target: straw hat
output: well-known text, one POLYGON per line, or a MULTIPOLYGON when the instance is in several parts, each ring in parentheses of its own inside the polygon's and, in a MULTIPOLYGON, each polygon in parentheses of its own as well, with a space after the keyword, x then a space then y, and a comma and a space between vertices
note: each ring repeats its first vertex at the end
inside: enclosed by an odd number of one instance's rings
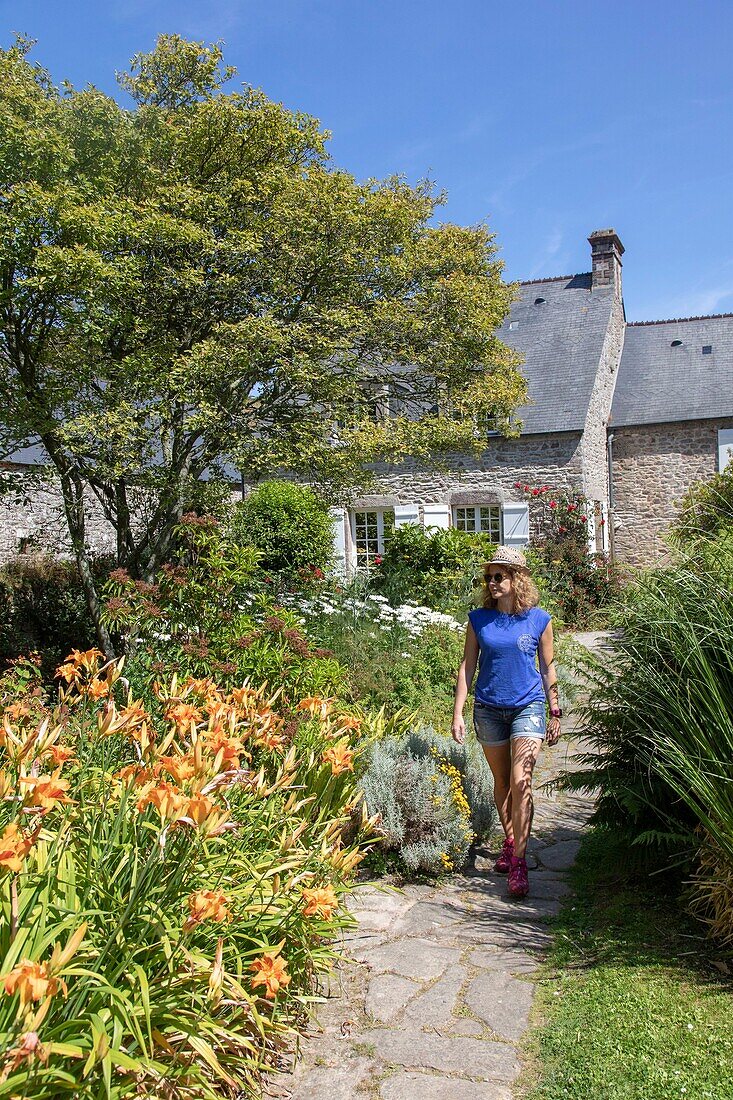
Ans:
POLYGON ((485 562, 483 568, 498 565, 525 572, 529 572, 524 554, 514 547, 502 546, 497 546, 496 550, 489 561, 485 562))

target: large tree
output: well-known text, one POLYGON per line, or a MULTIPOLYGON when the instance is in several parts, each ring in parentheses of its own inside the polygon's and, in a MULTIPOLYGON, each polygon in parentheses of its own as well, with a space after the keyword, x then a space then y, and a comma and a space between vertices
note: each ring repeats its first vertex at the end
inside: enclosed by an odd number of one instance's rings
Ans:
POLYGON ((325 134, 313 118, 288 110, 245 84, 239 92, 222 90, 232 76, 218 48, 163 35, 152 53, 137 55, 118 82, 131 99, 129 108, 97 90, 55 86, 47 72, 29 60, 30 43, 22 39, 0 54, 0 452, 29 441, 40 441, 59 480, 69 532, 93 616, 100 621, 86 543, 84 498, 95 497, 117 533, 117 559, 135 575, 148 578, 165 558, 174 528, 199 480, 228 463, 254 477, 285 469, 344 484, 369 462, 439 454, 477 446, 476 413, 508 430, 511 411, 527 397, 515 357, 494 335, 511 302, 492 236, 484 226, 466 228, 432 221, 441 199, 428 184, 412 187, 399 178, 361 183, 329 163, 325 134), (373 405, 392 401, 389 422, 373 418, 373 405))

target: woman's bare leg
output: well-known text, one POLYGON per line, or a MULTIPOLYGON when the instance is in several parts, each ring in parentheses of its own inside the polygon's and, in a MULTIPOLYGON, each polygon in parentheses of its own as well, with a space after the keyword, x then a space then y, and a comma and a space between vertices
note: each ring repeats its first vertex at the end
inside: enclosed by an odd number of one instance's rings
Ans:
POLYGON ((532 782, 533 772, 542 743, 539 739, 526 737, 513 738, 511 745, 511 794, 510 798, 512 823, 516 858, 524 858, 531 828, 533 813, 532 782))
POLYGON ((501 823, 507 838, 511 840, 513 836, 512 794, 511 785, 511 750, 510 743, 502 745, 492 746, 482 745, 483 751, 492 773, 494 784, 494 799, 501 823))

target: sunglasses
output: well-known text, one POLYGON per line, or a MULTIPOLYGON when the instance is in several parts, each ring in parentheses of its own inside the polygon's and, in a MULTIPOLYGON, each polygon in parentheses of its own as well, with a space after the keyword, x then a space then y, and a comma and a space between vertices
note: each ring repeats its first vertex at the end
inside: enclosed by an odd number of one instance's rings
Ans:
POLYGON ((486 583, 493 582, 497 584, 502 583, 504 579, 509 579, 512 574, 495 572, 483 575, 486 583))

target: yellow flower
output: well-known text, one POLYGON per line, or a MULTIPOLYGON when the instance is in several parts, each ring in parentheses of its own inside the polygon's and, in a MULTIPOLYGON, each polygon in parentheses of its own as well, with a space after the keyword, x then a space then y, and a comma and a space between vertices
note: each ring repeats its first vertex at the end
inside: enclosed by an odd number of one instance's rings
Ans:
POLYGON ((333 887, 329 885, 323 888, 303 889, 302 894, 303 898, 306 903, 303 910, 304 916, 321 916, 328 921, 339 906, 339 902, 333 887))
POLYGON ((188 899, 190 914, 183 926, 183 931, 189 931, 205 920, 209 920, 217 922, 227 921, 232 918, 228 908, 229 900, 223 893, 217 891, 201 890, 191 894, 188 899))
POLYGON ((291 980, 286 970, 286 963, 279 954, 279 952, 265 952, 262 956, 251 963, 249 969, 253 971, 254 975, 250 980, 250 984, 253 989, 259 985, 265 985, 265 999, 274 1000, 279 990, 287 986, 291 980))

